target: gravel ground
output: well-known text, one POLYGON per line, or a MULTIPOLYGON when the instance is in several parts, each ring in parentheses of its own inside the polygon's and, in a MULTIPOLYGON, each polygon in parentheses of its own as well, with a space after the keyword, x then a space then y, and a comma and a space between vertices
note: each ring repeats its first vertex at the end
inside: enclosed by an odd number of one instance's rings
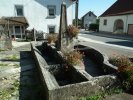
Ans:
POLYGON ((37 76, 38 76, 38 74, 36 70, 35 64, 32 57, 31 52, 30 44, 29 44, 19 47, 12 49, 14 50, 5 51, 1 51, 0 54, 0 100, 43 100, 42 96, 41 95, 41 87, 39 79, 37 76))

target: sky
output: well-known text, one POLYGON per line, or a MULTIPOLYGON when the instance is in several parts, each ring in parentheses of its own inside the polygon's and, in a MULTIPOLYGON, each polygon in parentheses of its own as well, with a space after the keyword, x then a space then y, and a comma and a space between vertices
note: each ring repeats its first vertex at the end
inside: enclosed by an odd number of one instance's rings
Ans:
POLYGON ((114 3, 118 0, 79 0, 79 18, 80 18, 88 12, 91 11, 93 11, 96 16, 99 16, 105 11, 114 3))

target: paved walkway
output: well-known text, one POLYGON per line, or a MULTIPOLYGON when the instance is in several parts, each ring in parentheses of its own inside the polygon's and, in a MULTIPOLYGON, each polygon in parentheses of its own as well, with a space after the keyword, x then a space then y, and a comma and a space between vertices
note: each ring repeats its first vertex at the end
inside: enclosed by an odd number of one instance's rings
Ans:
POLYGON ((31 43, 29 42, 22 42, 12 41, 13 48, 15 48, 29 44, 31 43))
POLYGON ((35 67, 35 63, 33 60, 31 53, 31 49, 29 43, 22 43, 12 42, 16 44, 14 49, 9 51, 4 51, 0 52, 0 100, 43 100, 41 94, 41 87, 37 72, 36 68, 35 67), (25 45, 26 44, 28 45, 25 45))

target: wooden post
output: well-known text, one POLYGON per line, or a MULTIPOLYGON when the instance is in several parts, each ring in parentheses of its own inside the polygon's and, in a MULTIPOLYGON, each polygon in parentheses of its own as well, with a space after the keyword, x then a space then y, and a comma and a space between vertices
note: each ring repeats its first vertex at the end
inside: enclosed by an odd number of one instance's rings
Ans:
POLYGON ((15 28, 15 26, 13 26, 13 30, 14 40, 16 40, 15 28))
POLYGON ((23 38, 22 31, 22 26, 20 26, 21 38, 22 39, 23 38))
POLYGON ((25 34, 25 40, 27 36, 27 35, 25 31, 25 26, 23 26, 24 36, 25 34))

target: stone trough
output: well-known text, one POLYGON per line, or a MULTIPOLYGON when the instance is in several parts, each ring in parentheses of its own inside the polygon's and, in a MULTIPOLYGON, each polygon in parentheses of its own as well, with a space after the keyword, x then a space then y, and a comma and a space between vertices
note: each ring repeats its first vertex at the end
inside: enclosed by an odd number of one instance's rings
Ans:
MULTIPOLYGON (((104 75, 115 73, 117 73, 117 67, 112 65, 112 64, 109 63, 109 58, 105 55, 101 53, 101 52, 90 47, 89 47, 82 45, 75 45, 77 46, 73 47, 81 52, 84 52, 86 59, 87 57, 91 59, 90 60, 94 63, 95 63, 96 68, 97 66, 97 71, 101 70, 100 71, 98 75, 97 74, 93 75, 92 73, 92 76, 97 76, 102 75, 106 74, 104 75)), ((88 70, 90 70, 86 68, 86 72, 88 70)), ((89 68, 88 65, 87 67, 89 68)), ((84 62, 86 62, 85 60, 84 62)), ((86 63, 85 65, 87 65, 86 63)), ((94 74, 94 71, 93 72, 94 74)))
MULTIPOLYGON (((93 61, 94 60, 97 65, 101 66, 102 67, 97 69, 101 70, 100 69, 102 70, 100 74, 96 74, 92 75, 88 73, 91 73, 88 71, 86 71, 90 69, 80 70, 78 69, 74 66, 72 66, 70 70, 64 70, 64 68, 66 64, 63 58, 62 59, 62 54, 59 50, 58 52, 55 47, 47 44, 46 42, 32 42, 31 45, 33 55, 37 65, 39 74, 40 74, 40 78, 42 82, 43 86, 43 90, 44 96, 46 100, 76 100, 82 97, 86 96, 90 96, 101 91, 103 91, 108 88, 114 85, 118 80, 116 75, 114 74, 108 74, 108 71, 106 71, 107 73, 106 74, 102 68, 103 66, 107 69, 106 67, 109 67, 106 60, 104 60, 105 57, 99 52, 91 48, 90 48, 80 45, 74 47, 77 48, 81 51, 79 52, 84 52, 86 56, 91 57, 89 58, 93 61)), ((111 67, 112 68, 107 68, 112 70, 112 73, 115 72, 115 69, 111 67)))

